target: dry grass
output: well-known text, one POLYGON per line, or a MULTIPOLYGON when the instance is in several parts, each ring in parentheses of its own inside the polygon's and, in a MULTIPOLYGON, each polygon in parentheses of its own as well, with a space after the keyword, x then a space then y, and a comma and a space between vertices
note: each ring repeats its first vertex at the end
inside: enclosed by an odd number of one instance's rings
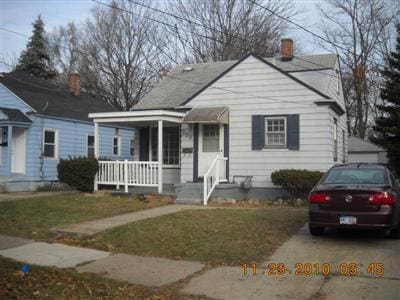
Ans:
POLYGON ((36 239, 46 239, 54 236, 50 229, 54 227, 59 227, 75 223, 141 210, 169 204, 172 199, 167 197, 153 196, 149 196, 144 198, 128 197, 116 197, 109 194, 90 195, 82 194, 70 194, 53 196, 28 198, 23 200, 3 202, 0 203, 0 233, 10 235, 36 239))
POLYGON ((186 211, 125 225, 96 235, 92 237, 74 242, 80 245, 110 251, 121 252, 138 255, 158 256, 179 259, 202 261, 214 265, 238 265, 245 262, 262 261, 274 252, 280 245, 294 234, 306 222, 307 214, 306 210, 302 208, 284 207, 268 207, 270 208, 248 209, 244 208, 236 209, 232 208, 186 211))

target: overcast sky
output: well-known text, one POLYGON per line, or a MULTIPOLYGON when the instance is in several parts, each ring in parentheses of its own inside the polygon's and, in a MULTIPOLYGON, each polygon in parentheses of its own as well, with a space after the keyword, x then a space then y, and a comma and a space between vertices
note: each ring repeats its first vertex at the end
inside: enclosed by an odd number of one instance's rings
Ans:
MULTIPOLYGON (((40 13, 45 23, 47 31, 51 31, 55 26, 64 25, 71 21, 78 23, 83 22, 89 16, 91 8, 96 4, 89 0, 0 0, 0 21, 1 27, 27 35, 31 35, 33 21, 40 13)), ((0 30, 0 49, 1 47, 0 59, 8 62, 14 58, 18 57, 21 51, 25 48, 28 38, 0 30)), ((295 21, 315 32, 319 19, 318 13, 315 7, 315 3, 323 3, 323 1, 305 0, 292 1, 298 8, 302 8, 304 13, 297 17, 295 21)), ((287 35, 301 41, 304 52, 309 53, 326 52, 313 43, 313 38, 302 31, 293 27, 290 30, 287 35)), ((0 71, 7 71, 9 68, 3 64, 0 64, 0 71)), ((153 0, 157 2, 162 0, 153 0)))

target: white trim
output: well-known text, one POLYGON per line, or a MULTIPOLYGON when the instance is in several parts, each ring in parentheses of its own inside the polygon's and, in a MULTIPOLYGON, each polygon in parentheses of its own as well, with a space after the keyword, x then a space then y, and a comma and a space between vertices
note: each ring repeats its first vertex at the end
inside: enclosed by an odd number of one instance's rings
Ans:
POLYGON ((116 112, 94 113, 89 113, 89 118, 95 118, 93 119, 104 118, 109 118, 140 117, 165 116, 176 117, 182 117, 186 114, 184 113, 165 110, 145 110, 141 111, 132 111, 116 112))
MULTIPOLYGON (((264 121, 264 136, 265 134, 264 148, 270 149, 271 148, 287 148, 287 117, 285 116, 270 116, 272 117, 265 116, 264 121), (267 144, 268 140, 267 138, 268 128, 267 129, 268 123, 267 125, 268 120, 284 120, 284 135, 285 133, 284 140, 285 144, 267 144)), ((270 132, 273 133, 275 132, 270 132)))
POLYGON ((95 156, 96 138, 94 133, 88 133, 86 136, 86 156, 89 157, 88 148, 89 150, 88 138, 89 136, 93 136, 94 140, 93 148, 94 152, 94 156, 95 156))
POLYGON ((161 120, 176 123, 181 123, 183 117, 163 116, 154 116, 148 117, 144 116, 142 117, 136 116, 138 117, 123 117, 103 118, 96 118, 95 117, 94 122, 103 123, 107 123, 128 122, 152 122, 161 120))
POLYGON ((59 129, 53 128, 43 128, 42 150, 43 159, 48 160, 58 160, 59 156, 59 129), (55 133, 54 142, 54 148, 55 146, 54 153, 54 157, 46 157, 45 154, 45 133, 46 131, 50 131, 55 133))
MULTIPOLYGON (((31 106, 23 100, 18 96, 2 83, 0 83, 5 89, 6 89, 14 96, 20 101, 24 104, 31 109, 32 109, 32 111, 36 113, 37 111, 31 106)), ((24 111, 23 113, 25 114, 24 111)))

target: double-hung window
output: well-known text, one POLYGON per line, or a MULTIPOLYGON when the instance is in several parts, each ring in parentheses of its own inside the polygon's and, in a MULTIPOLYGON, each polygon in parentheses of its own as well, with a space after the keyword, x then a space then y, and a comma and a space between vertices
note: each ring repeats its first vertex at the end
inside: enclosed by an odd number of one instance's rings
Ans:
POLYGON ((91 134, 87 136, 87 157, 94 157, 95 155, 95 139, 94 135, 91 134))
POLYGON ((129 152, 131 157, 132 156, 133 158, 134 154, 134 149, 135 143, 135 139, 130 139, 130 147, 129 152))
POLYGON ((58 130, 56 129, 44 129, 43 136, 43 157, 49 159, 57 159, 58 157, 58 130))
POLYGON ((286 148, 287 132, 287 121, 286 117, 265 117, 265 148, 286 148))
POLYGON ((114 136, 113 141, 113 155, 115 156, 119 156, 121 155, 120 151, 121 149, 120 145, 121 147, 121 140, 120 136, 114 136))
MULTIPOLYGON (((180 141, 179 137, 180 133, 180 127, 176 126, 177 127, 163 127, 163 164, 169 166, 179 166, 180 156, 180 141)), ((158 161, 158 128, 151 128, 151 161, 158 161)))

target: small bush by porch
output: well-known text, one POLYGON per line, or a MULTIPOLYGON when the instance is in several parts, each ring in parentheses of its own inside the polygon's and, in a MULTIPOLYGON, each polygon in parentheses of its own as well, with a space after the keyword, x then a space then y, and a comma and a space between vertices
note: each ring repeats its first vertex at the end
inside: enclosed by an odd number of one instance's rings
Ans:
POLYGON ((129 224, 95 235, 90 238, 73 242, 82 246, 117 252, 121 252, 138 255, 143 255, 200 261, 215 265, 239 265, 243 263, 256 261, 261 263, 278 248, 282 243, 288 239, 304 225, 307 218, 307 214, 305 208, 283 207, 266 207, 256 209, 234 208, 210 209, 191 211, 186 211, 129 224))

